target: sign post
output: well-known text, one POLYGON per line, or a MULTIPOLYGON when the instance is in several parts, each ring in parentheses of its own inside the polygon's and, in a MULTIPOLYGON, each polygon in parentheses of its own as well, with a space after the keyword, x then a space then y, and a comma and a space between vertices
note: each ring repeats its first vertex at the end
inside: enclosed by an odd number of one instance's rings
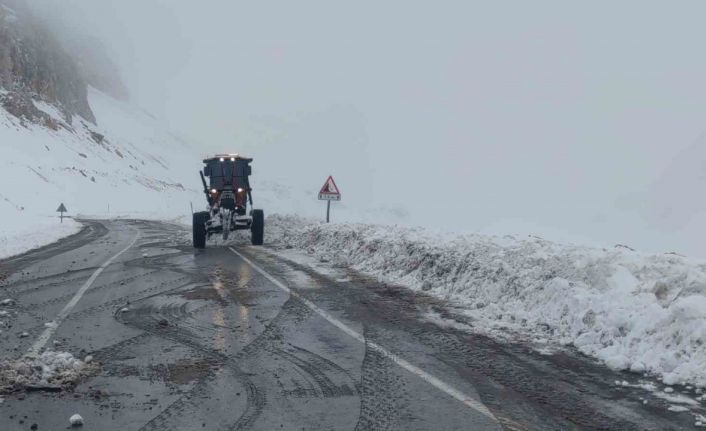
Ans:
POLYGON ((331 201, 341 201, 341 194, 335 182, 330 175, 320 190, 318 199, 327 201, 326 222, 329 223, 330 221, 330 209, 331 201))
POLYGON ((64 204, 62 202, 56 211, 61 213, 60 216, 61 223, 63 223, 63 222, 64 213, 68 211, 64 204))

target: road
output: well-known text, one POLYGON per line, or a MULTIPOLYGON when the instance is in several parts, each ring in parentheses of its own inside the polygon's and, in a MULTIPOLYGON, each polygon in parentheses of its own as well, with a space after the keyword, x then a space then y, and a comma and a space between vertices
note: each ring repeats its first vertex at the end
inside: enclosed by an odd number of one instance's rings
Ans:
POLYGON ((15 359, 50 348, 82 357, 91 354, 99 368, 72 387, 59 392, 19 391, 3 395, 0 410, 0 430, 54 430, 67 428, 70 415, 82 414, 86 430, 580 430, 674 430, 695 429, 692 414, 667 411, 665 403, 642 389, 618 386, 614 382, 635 377, 610 371, 591 360, 567 351, 550 355, 537 353, 522 343, 501 342, 434 323, 425 318, 429 311, 448 313, 444 303, 397 286, 388 285, 347 269, 345 278, 322 274, 268 250, 240 244, 195 250, 184 240, 189 234, 174 224, 140 221, 87 221, 83 232, 58 243, 0 263, 0 298, 15 299, 8 325, 0 335, 0 359, 15 359))

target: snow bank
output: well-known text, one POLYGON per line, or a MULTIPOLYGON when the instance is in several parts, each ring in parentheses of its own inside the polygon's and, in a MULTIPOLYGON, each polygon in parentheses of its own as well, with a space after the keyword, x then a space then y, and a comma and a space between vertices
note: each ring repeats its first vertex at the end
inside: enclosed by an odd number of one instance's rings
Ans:
POLYGON ((13 361, 7 360, 0 362, 0 393, 21 390, 27 387, 53 385, 63 387, 75 385, 79 379, 95 371, 96 365, 92 363, 88 364, 74 357, 69 353, 48 351, 36 358, 25 358, 13 361))
POLYGON ((501 331, 529 336, 538 341, 574 346, 584 353, 602 360, 611 368, 656 374, 667 384, 690 383, 702 387, 706 386, 706 265, 675 255, 644 255, 619 247, 610 250, 552 243, 537 237, 521 238, 477 235, 453 236, 420 229, 360 224, 324 224, 286 216, 272 216, 267 219, 266 241, 276 247, 294 247, 379 277, 444 299, 459 307, 473 320, 475 329, 486 332, 501 331))
POLYGON ((31 249, 37 248, 50 243, 55 242, 62 238, 75 233, 81 229, 81 225, 73 220, 65 218, 62 224, 57 217, 42 216, 34 214, 30 215, 17 213, 15 217, 3 217, 3 222, 0 226, 0 259, 19 254, 31 249))

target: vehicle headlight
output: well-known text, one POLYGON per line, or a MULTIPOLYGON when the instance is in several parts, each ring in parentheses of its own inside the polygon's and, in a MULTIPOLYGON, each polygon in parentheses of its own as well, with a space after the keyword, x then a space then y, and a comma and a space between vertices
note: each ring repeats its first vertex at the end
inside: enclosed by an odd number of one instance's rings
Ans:
POLYGON ((238 188, 237 191, 239 193, 243 192, 245 190, 242 188, 238 188))
POLYGON ((217 192, 217 190, 216 189, 212 189, 211 192, 212 194, 216 194, 217 192))

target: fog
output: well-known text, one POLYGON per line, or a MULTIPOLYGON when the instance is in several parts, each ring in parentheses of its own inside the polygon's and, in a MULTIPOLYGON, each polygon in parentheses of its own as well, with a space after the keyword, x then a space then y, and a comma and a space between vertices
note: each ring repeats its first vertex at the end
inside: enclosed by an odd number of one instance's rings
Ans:
POLYGON ((548 238, 608 245, 622 243, 646 251, 674 251, 705 257, 706 248, 699 236, 706 232, 705 178, 706 150, 700 137, 706 126, 706 58, 700 53, 706 30, 700 21, 706 10, 704 2, 599 1, 581 4, 556 1, 441 2, 375 1, 342 2, 328 1, 273 2, 152 0, 30 0, 40 15, 83 37, 97 37, 120 69, 133 102, 167 122, 174 131, 203 148, 203 153, 234 150, 255 157, 256 178, 274 179, 302 191, 316 191, 328 174, 333 174, 342 190, 347 219, 380 214, 380 221, 429 226, 444 230, 541 235, 548 238))

